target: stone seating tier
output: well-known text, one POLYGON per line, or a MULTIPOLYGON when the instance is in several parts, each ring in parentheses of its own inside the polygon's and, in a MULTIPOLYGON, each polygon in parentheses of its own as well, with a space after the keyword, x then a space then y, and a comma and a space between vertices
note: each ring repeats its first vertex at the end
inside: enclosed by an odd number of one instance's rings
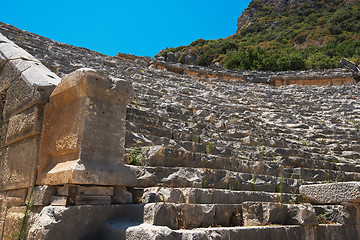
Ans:
MULTIPOLYGON (((188 74, 157 69, 145 58, 123 59, 64 44, 0 23, 0 32, 31 54, 60 77, 84 67, 101 70, 109 77, 109 81, 124 79, 131 81, 135 95, 134 100, 128 105, 126 115, 125 158, 120 160, 137 176, 137 183, 133 186, 111 186, 111 196, 100 193, 85 195, 80 191, 64 194, 61 189, 69 187, 97 189, 93 182, 88 186, 75 185, 37 186, 34 191, 37 200, 35 213, 39 220, 30 227, 29 239, 47 238, 52 239, 79 239, 91 236, 100 239, 311 239, 359 239, 358 208, 349 202, 345 207, 338 203, 320 202, 315 205, 306 204, 299 191, 304 185, 360 181, 360 153, 360 84, 330 86, 306 86, 288 85, 277 87, 266 84, 255 84, 256 79, 269 79, 268 73, 234 72, 234 76, 245 74, 246 78, 228 79, 214 75, 204 78, 192 72, 188 74), (113 205, 80 205, 84 203, 105 203, 113 205), (82 223, 86 214, 88 221, 87 227, 82 223), (135 157, 138 165, 129 165, 135 157)), ((5 225, 5 218, 15 222, 21 219, 30 188, 0 192, 1 205, 0 232, 9 233, 11 229, 5 225)), ((288 73, 297 76, 303 74, 346 75, 346 70, 325 70, 324 71, 288 73)), ((211 69, 197 69, 202 71, 215 72, 211 69)), ((223 76, 230 74, 226 71, 220 71, 223 76)))

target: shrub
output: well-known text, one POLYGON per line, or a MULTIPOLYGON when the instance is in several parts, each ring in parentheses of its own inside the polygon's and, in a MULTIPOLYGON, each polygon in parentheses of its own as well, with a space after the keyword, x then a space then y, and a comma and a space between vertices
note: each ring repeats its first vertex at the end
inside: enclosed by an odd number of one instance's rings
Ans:
POLYGON ((331 25, 328 29, 330 30, 328 31, 332 34, 330 35, 338 35, 342 33, 342 29, 341 28, 337 26, 331 25))
POLYGON ((235 69, 240 67, 242 63, 242 60, 240 54, 237 52, 233 52, 226 57, 224 67, 228 69, 235 69))
POLYGON ((277 69, 281 71, 296 70, 302 70, 306 68, 304 58, 301 54, 297 53, 292 53, 294 54, 286 54, 278 59, 277 62, 277 69))
POLYGON ((238 48, 237 44, 234 42, 225 42, 221 44, 219 48, 219 53, 224 54, 225 54, 230 51, 237 50, 238 48))
POLYGON ((297 44, 301 44, 305 42, 308 36, 308 33, 306 32, 304 32, 299 34, 294 38, 294 42, 299 43, 297 44))
POLYGON ((258 47, 254 48, 248 47, 250 48, 243 49, 242 51, 232 52, 226 57, 224 66, 229 69, 252 70, 276 70, 276 55, 270 52, 263 48, 258 47))
POLYGON ((132 147, 129 154, 129 164, 131 165, 140 166, 144 166, 145 164, 145 154, 144 150, 140 147, 132 147))
POLYGON ((200 47, 208 43, 210 41, 202 39, 197 39, 199 40, 194 41, 189 45, 192 46, 199 46, 200 47))
POLYGON ((336 67, 336 63, 333 62, 331 58, 323 53, 319 52, 308 56, 305 63, 307 69, 325 69, 334 68, 336 67))
POLYGON ((205 54, 203 54, 199 56, 196 62, 197 65, 204 66, 209 66, 211 63, 213 59, 213 57, 209 55, 205 54))
POLYGON ((332 24, 337 24, 342 22, 346 20, 351 18, 352 16, 351 12, 344 8, 340 10, 339 10, 333 14, 329 21, 332 24))

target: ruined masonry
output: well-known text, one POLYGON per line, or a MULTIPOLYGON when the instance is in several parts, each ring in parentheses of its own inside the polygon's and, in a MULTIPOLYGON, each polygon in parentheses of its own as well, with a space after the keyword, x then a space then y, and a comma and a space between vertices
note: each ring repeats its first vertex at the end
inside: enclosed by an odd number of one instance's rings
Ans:
POLYGON ((23 238, 30 239, 219 239, 312 239, 360 239, 360 87, 356 73, 346 69, 341 69, 278 73, 260 72, 239 72, 172 64, 152 59, 121 54, 113 57, 61 43, 0 23, 0 88, 2 119, 0 171, 0 234, 3 239, 23 238))

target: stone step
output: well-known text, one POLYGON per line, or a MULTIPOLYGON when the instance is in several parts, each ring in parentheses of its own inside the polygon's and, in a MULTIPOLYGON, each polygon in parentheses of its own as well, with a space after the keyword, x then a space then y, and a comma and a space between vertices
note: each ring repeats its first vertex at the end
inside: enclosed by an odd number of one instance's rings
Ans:
POLYGON ((183 110, 184 113, 179 113, 169 112, 168 109, 163 109, 165 110, 143 107, 134 107, 136 106, 127 109, 127 116, 126 120, 128 120, 134 123, 141 124, 151 125, 158 124, 159 120, 163 123, 170 123, 176 121, 193 122, 190 115, 189 116, 188 110, 183 110), (148 121, 148 119, 153 121, 152 122, 148 121))
POLYGON ((263 226, 275 224, 284 225, 310 225, 315 226, 319 225, 319 220, 322 224, 327 223, 357 225, 357 220, 356 207, 344 207, 339 205, 333 206, 319 206, 316 211, 312 205, 308 204, 287 204, 272 202, 255 202, 249 201, 238 204, 195 204, 173 203, 149 203, 144 205, 144 215, 143 222, 146 223, 159 226, 166 226, 172 229, 190 229, 202 227, 215 227, 220 226, 224 227, 245 226, 263 226))
MULTIPOLYGON (((145 166, 184 167, 222 169, 244 173, 264 175, 270 175, 280 177, 282 176, 287 178, 300 179, 308 181, 356 181, 360 180, 360 173, 354 172, 345 172, 337 170, 337 171, 330 169, 312 169, 295 167, 276 161, 261 161, 245 160, 233 157, 225 157, 208 154, 187 151, 181 148, 177 148, 165 146, 153 146, 149 147, 146 147, 142 150, 144 154, 144 162, 145 166)), ((194 151, 203 147, 203 146, 192 142, 194 151)))
POLYGON ((131 114, 135 116, 147 118, 157 119, 161 120, 165 120, 160 115, 153 113, 153 109, 151 108, 146 108, 142 107, 142 108, 131 105, 128 105, 127 110, 127 115, 130 114, 131 114))
POLYGON ((156 202, 171 203, 203 204, 237 204, 248 201, 269 202, 298 203, 302 201, 301 195, 294 193, 274 193, 255 191, 239 191, 223 189, 192 188, 174 188, 152 187, 143 189, 139 188, 132 189, 133 199, 133 203, 152 203, 156 202))
MULTIPOLYGON (((312 130, 301 129, 299 132, 295 127, 292 131, 298 136, 307 133, 311 134, 305 139, 325 138, 330 139, 336 137, 336 139, 345 139, 354 140, 358 139, 358 132, 356 128, 353 128, 351 132, 347 132, 338 130, 337 131, 335 136, 329 135, 335 133, 333 131, 323 130, 318 130, 316 135, 312 130)), ((167 108, 162 112, 166 112, 168 118, 161 118, 165 121, 171 121, 171 119, 180 120, 190 122, 192 122, 194 117, 201 117, 201 115, 194 114, 187 109, 171 109, 167 108)), ((136 106, 128 108, 128 114, 133 115, 131 119, 139 123, 144 123, 143 119, 137 119, 137 116, 140 116, 148 118, 152 118, 156 121, 160 116, 153 113, 156 106, 152 105, 147 107, 142 107, 140 111, 140 107, 136 107, 136 106)), ((258 129, 259 131, 273 132, 277 134, 281 131, 280 126, 273 128, 269 125, 264 130, 258 129)), ((288 129, 287 131, 283 131, 283 133, 292 133, 288 129)), ((219 120, 227 120, 225 119, 216 119, 219 120)), ((228 113, 233 112, 232 110, 228 113)), ((241 118, 237 120, 242 120, 241 118)))
POLYGON ((329 239, 333 240, 342 239, 357 239, 357 212, 355 206, 325 205, 312 206, 308 204, 285 204, 270 202, 245 202, 241 204, 190 204, 156 203, 127 205, 124 212, 113 219, 106 222, 103 226, 102 239, 193 239, 213 237, 217 239, 290 239, 329 239))
MULTIPOLYGON (((185 114, 176 115, 173 119, 167 112, 167 118, 154 114, 154 109, 146 109, 146 111, 143 111, 135 109, 131 109, 129 113, 128 120, 132 120, 134 124, 147 125, 151 126, 158 125, 160 121, 162 123, 175 121, 175 125, 182 125, 178 123, 181 122, 187 124, 195 120, 187 118, 189 114, 182 118, 180 117, 185 114)), ((282 133, 288 134, 295 133, 295 140, 296 144, 300 144, 298 138, 306 133, 307 135, 303 137, 305 142, 312 145, 316 143, 313 141, 307 141, 311 139, 322 138, 326 138, 328 142, 334 137, 330 135, 326 136, 319 133, 314 135, 314 133, 309 130, 308 132, 303 130, 299 132, 292 132, 288 130, 282 133)), ((275 128, 271 128, 267 127, 264 129, 257 129, 257 134, 271 136, 278 136, 280 130, 279 127, 275 128)), ((336 136, 340 139, 357 140, 359 136, 356 130, 345 135, 337 134, 336 136)), ((235 136, 240 137, 232 133, 229 136, 229 133, 225 131, 223 135, 225 140, 231 141, 240 140, 240 138, 232 138, 235 136)), ((209 130, 211 130, 213 126, 207 121, 202 121, 209 126, 209 130)), ((220 129, 213 129, 215 133, 220 129)), ((170 131, 175 129, 169 129, 170 131)), ((198 120, 195 122, 199 122, 198 120)), ((285 135, 283 138, 287 136, 285 135)), ((311 150, 313 150, 313 146, 311 150)), ((227 124, 231 125, 230 123, 227 124)), ((252 127, 248 128, 251 129, 252 127)))
POLYGON ((106 230, 109 237, 105 238, 110 240, 121 239, 149 239, 180 240, 203 239, 218 239, 255 240, 253 239, 260 240, 278 239, 285 240, 302 240, 306 239, 321 240, 341 240, 358 239, 358 235, 355 226, 351 226, 339 224, 323 224, 315 227, 291 226, 281 226, 277 225, 271 226, 234 227, 225 227, 199 228, 191 230, 173 230, 167 227, 160 226, 156 226, 149 224, 134 225, 137 223, 128 223, 118 222, 116 223, 108 224, 106 230), (123 236, 127 238, 120 238, 123 236))
MULTIPOLYGON (((158 226, 165 226, 173 230, 184 229, 192 229, 214 227, 258 226, 279 225, 284 225, 319 226, 319 224, 344 224, 355 227, 357 223, 356 207, 330 206, 317 206, 316 209, 310 204, 286 204, 270 202, 245 202, 241 204, 205 204, 161 203, 151 203, 139 205, 138 209, 143 211, 143 221, 137 221, 137 223, 143 223, 158 226)), ((114 227, 120 226, 121 218, 116 221, 107 222, 114 227)))
MULTIPOLYGON (((257 158, 262 161, 266 160, 271 161, 282 161, 284 156, 286 164, 292 167, 297 167, 316 168, 337 170, 338 157, 343 157, 343 152, 337 156, 325 155, 323 154, 324 150, 320 148, 316 150, 312 149, 299 151, 295 150, 265 146, 257 147, 248 146, 247 149, 240 150, 234 147, 231 147, 230 142, 222 144, 220 141, 215 143, 208 139, 206 140, 201 139, 200 141, 196 135, 188 133, 172 131, 168 131, 164 128, 147 126, 140 129, 135 129, 136 131, 140 131, 143 136, 151 141, 156 145, 159 145, 170 141, 170 139, 175 140, 179 145, 192 152, 203 153, 209 152, 214 155, 227 156, 241 156, 244 158, 257 158), (300 159, 298 161, 286 161, 286 158, 300 159), (277 159, 281 156, 281 160, 277 159), (198 143, 203 141, 203 143, 198 143)), ((352 168, 356 172, 360 172, 360 167, 356 168, 352 168)), ((132 145, 126 144, 129 146, 136 146, 136 142, 133 142, 132 145)), ((350 159, 354 156, 349 154, 350 159)), ((237 141, 234 146, 239 145, 237 141)))
POLYGON ((261 175, 235 172, 221 169, 198 168, 178 167, 149 167, 128 165, 131 170, 137 175, 137 187, 141 187, 145 188, 150 187, 176 187, 183 188, 187 187, 200 188, 230 189, 238 191, 258 191, 292 193, 297 191, 298 187, 302 184, 309 184, 322 183, 320 182, 313 182, 295 179, 265 175, 261 175))
POLYGON ((150 203, 144 205, 144 223, 160 226, 166 226, 172 229, 191 229, 201 227, 230 226, 242 226, 242 204, 186 204, 164 203, 150 203))

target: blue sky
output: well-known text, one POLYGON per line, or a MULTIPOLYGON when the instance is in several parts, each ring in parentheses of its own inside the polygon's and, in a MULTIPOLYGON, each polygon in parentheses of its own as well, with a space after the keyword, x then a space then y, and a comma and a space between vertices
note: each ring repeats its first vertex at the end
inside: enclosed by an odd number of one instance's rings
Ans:
POLYGON ((118 52, 151 57, 166 47, 176 47, 182 45, 187 45, 198 38, 209 39, 224 38, 235 33, 237 26, 237 19, 241 13, 249 4, 250 0, 227 1, 211 0, 206 1, 188 0, 176 2, 160 0, 146 1, 141 0, 135 1, 114 1, 110 0, 94 1, 71 1, 67 0, 59 1, 31 1, 15 0, 1 2, 1 8, 7 11, 1 11, 0 21, 13 25, 17 27, 52 39, 61 42, 87 48, 114 56, 118 52))

